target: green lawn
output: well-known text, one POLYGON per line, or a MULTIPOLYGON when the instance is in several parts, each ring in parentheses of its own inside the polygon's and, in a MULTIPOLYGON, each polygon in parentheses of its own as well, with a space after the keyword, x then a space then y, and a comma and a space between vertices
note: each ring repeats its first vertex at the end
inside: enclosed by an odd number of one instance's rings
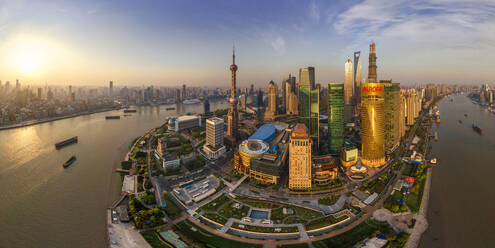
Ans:
POLYGON ((163 199, 165 202, 166 206, 164 209, 167 214, 171 219, 175 219, 179 217, 180 217, 181 213, 182 213, 182 209, 181 209, 171 200, 169 195, 167 194, 169 193, 164 193, 163 198, 163 199))
POLYGON ((305 224, 307 221, 297 216, 291 216, 286 219, 285 218, 284 224, 293 224, 300 223, 305 224))
POLYGON ((160 238, 158 233, 154 231, 144 231, 146 232, 141 232, 141 234, 151 247, 156 248, 172 248, 174 247, 165 242, 160 238))
POLYGON ((296 206, 292 206, 292 208, 294 208, 296 212, 296 215, 304 219, 309 220, 320 217, 324 216, 325 215, 321 212, 320 212, 305 208, 296 206))
POLYGON ((425 186, 426 179, 424 178, 421 180, 416 182, 418 185, 419 183, 419 189, 418 193, 413 193, 411 190, 411 192, 407 197, 405 202, 411 211, 411 212, 416 213, 419 211, 421 205, 423 193, 425 186))
POLYGON ((321 197, 318 201, 318 203, 324 205, 329 205, 329 206, 334 204, 338 201, 339 197, 338 195, 329 195, 331 196, 321 197))
POLYGON ((232 207, 233 201, 232 201, 227 204, 225 204, 223 208, 219 210, 218 209, 218 213, 226 218, 233 218, 240 219, 243 217, 247 216, 248 210, 249 212, 249 207, 242 205, 243 206, 239 209, 232 207))
POLYGON ((250 225, 245 225, 244 223, 244 228, 239 227, 240 224, 238 223, 233 223, 232 227, 235 228, 242 230, 251 231, 251 232, 268 233, 287 233, 298 232, 298 228, 296 227, 282 227, 280 232, 275 232, 275 228, 273 227, 256 226, 250 225))
MULTIPOLYGON (((271 211, 271 215, 270 216, 272 221, 273 219, 274 223, 281 223, 281 221, 285 218, 290 216, 294 216, 296 214, 294 210, 294 213, 292 214, 288 214, 284 215, 283 212, 283 208, 285 207, 279 207, 281 208, 274 209, 271 211)), ((292 209, 293 208, 287 207, 288 208, 292 209)))
POLYGON ((280 204, 266 200, 258 200, 251 198, 243 196, 237 196, 237 200, 247 204, 254 207, 259 208, 264 208, 271 209, 278 208, 282 205, 280 204))
MULTIPOLYGON (((395 234, 389 225, 385 222, 381 222, 369 220, 362 223, 350 230, 334 237, 319 241, 313 242, 313 246, 317 248, 336 247, 342 247, 344 248, 351 247, 358 242, 368 237, 374 236, 380 233, 384 233, 388 236, 393 236, 395 234)), ((389 246, 392 247, 402 247, 400 246, 389 246)))
POLYGON ((226 223, 228 219, 224 218, 224 217, 219 215, 215 213, 207 213, 203 214, 204 217, 214 221, 221 224, 225 224, 226 223))
POLYGON ((261 247, 260 245, 256 245, 229 240, 213 234, 201 228, 190 221, 186 220, 178 223, 175 227, 181 235, 186 237, 189 240, 194 243, 191 247, 197 247, 204 248, 208 247, 213 248, 218 248, 229 247, 242 248, 261 247))
POLYGON ((224 195, 221 195, 221 196, 212 201, 205 205, 200 208, 200 210, 202 210, 206 212, 212 211, 216 211, 220 206, 229 201, 230 201, 230 199, 224 195))
POLYGON ((334 218, 333 216, 329 215, 315 220, 310 221, 305 227, 306 227, 306 230, 312 230, 320 228, 333 224, 337 223, 344 220, 348 219, 349 217, 344 215, 338 218, 334 218))

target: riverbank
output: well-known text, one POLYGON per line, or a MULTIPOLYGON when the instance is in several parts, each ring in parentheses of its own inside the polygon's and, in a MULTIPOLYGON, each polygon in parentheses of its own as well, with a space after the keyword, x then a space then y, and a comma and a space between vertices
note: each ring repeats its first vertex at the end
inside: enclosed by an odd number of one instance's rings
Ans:
POLYGON ((409 239, 404 247, 407 248, 414 248, 418 247, 421 240, 422 235, 427 229, 429 225, 427 219, 427 213, 430 190, 431 184, 432 168, 427 168, 427 174, 426 183, 423 194, 422 199, 420 210, 416 217, 416 222, 413 230, 410 235, 409 239))
POLYGON ((109 111, 118 110, 122 108, 106 108, 99 110, 93 111, 80 113, 63 116, 48 118, 36 120, 31 120, 15 124, 4 126, 0 126, 0 131, 24 127, 34 125, 61 120, 85 115, 89 115, 97 113, 105 112, 109 111))

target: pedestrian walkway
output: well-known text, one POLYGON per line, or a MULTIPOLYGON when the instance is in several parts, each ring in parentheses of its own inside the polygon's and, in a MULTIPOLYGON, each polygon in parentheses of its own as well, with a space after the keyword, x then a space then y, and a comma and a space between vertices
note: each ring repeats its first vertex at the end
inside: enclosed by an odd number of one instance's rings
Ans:
POLYGON ((303 240, 308 240, 309 238, 308 234, 307 234, 305 229, 303 225, 302 224, 298 224, 297 226, 300 234, 300 239, 303 240))
POLYGON ((222 233, 226 233, 231 226, 233 224, 234 220, 233 218, 229 218, 228 220, 220 230, 222 233))

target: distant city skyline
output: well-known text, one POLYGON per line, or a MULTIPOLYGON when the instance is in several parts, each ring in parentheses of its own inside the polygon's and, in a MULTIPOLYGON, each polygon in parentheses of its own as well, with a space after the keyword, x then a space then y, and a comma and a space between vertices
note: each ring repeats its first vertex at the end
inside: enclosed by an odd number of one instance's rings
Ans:
MULTIPOLYGON (((2 30, 0 68, 1 80, 14 82, 17 77, 23 84, 54 85, 96 85, 107 86, 109 81, 113 81, 116 87, 150 85, 178 87, 184 83, 190 86, 228 86, 230 82, 229 66, 232 43, 236 45, 237 64, 242 68, 238 72, 238 88, 244 88, 253 85, 264 88, 271 79, 279 86, 283 78, 290 73, 296 75, 299 69, 310 66, 315 68, 315 83, 344 82, 344 70, 342 64, 356 51, 362 51, 364 58, 368 57, 367 46, 372 41, 376 42, 380 65, 379 79, 392 79, 404 86, 429 83, 466 84, 491 83, 495 75, 490 66, 495 63, 493 56, 484 56, 495 52, 495 34, 486 31, 495 29, 494 2, 482 0, 469 1, 457 0, 410 1, 399 0, 392 3, 382 0, 348 1, 237 1, 148 1, 144 3, 132 1, 106 2, 94 1, 1 1, 0 6, 0 30, 2 30)), ((362 68, 368 68, 368 61, 362 60, 362 68)))

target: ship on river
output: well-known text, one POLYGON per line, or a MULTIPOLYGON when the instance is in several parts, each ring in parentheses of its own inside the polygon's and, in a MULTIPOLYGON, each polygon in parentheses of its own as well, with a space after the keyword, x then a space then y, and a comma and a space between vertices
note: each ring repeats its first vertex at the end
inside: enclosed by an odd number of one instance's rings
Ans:
POLYGON ((110 119, 120 119, 120 116, 106 116, 105 119, 109 120, 110 119))
POLYGON ((480 127, 473 123, 472 126, 473 130, 479 134, 481 135, 482 133, 482 129, 480 127))
POLYGON ((76 161, 76 156, 73 156, 63 164, 63 167, 66 168, 76 161))
POLYGON ((138 111, 134 109, 126 109, 125 108, 124 113, 135 113, 138 111))
POLYGON ((55 148, 58 150, 62 148, 71 144, 77 143, 78 141, 78 137, 76 136, 71 138, 70 138, 66 140, 59 142, 55 144, 55 148))

